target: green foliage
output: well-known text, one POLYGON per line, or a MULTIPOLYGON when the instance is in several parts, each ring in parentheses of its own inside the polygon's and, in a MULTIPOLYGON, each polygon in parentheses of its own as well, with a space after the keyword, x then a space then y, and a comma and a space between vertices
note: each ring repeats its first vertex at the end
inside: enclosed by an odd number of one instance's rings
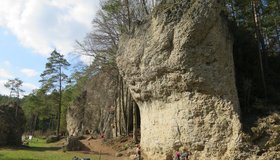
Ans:
POLYGON ((11 97, 4 95, 0 95, 0 105, 8 105, 9 104, 17 101, 17 98, 13 97, 11 97))
POLYGON ((24 111, 27 120, 26 127, 26 131, 28 131, 32 132, 36 130, 40 130, 45 131, 49 129, 53 129, 54 128, 49 128, 50 126, 51 121, 53 118, 57 113, 57 103, 58 102, 54 101, 53 94, 48 95, 41 89, 40 89, 36 91, 23 98, 22 107, 24 111))
MULTIPOLYGON (((234 43, 234 55, 237 85, 240 104, 243 111, 248 112, 254 110, 253 106, 260 102, 262 106, 275 105, 280 105, 280 88, 278 84, 280 78, 279 74, 280 50, 280 33, 279 35, 280 28, 279 24, 280 20, 280 15, 279 0, 273 0, 269 1, 265 0, 226 0, 225 6, 226 6, 228 18, 233 22, 231 25, 231 29, 234 35, 235 42, 234 43)), ((266 108, 269 110, 273 108, 266 108)))
MULTIPOLYGON (((67 78, 65 78, 64 85, 65 86, 61 86, 61 92, 59 92, 59 86, 56 80, 54 85, 48 85, 54 82, 50 81, 53 80, 50 75, 46 75, 43 80, 42 88, 35 91, 27 96, 24 97, 23 102, 23 109, 27 118, 26 131, 31 132, 35 132, 36 130, 41 131, 44 133, 49 132, 53 132, 58 123, 58 110, 60 101, 61 99, 61 107, 60 129, 61 133, 66 133, 66 116, 68 107, 71 105, 73 100, 80 94, 81 90, 83 90, 84 84, 87 80, 85 76, 86 73, 83 67, 82 69, 75 70, 71 77, 71 81, 67 78), (54 86, 56 88, 50 88, 54 86), (60 95, 62 96, 60 99, 60 95)), ((53 62, 48 62, 45 72, 43 72, 47 74, 54 70, 49 68, 52 64, 54 66, 53 62)), ((55 57, 64 57, 56 55, 55 57)), ((52 76, 59 77, 58 75, 54 75, 52 76)), ((59 62, 57 59, 55 62, 59 62)), ((50 60, 52 56, 48 59, 50 60)))
POLYGON ((120 1, 118 0, 110 0, 106 1, 101 5, 102 9, 103 10, 107 12, 107 13, 114 14, 118 14, 120 11, 122 7, 122 5, 120 1))
MULTIPOLYGON (((48 100, 48 102, 56 102, 51 105, 56 106, 57 106, 57 111, 55 115, 56 115, 57 119, 56 123, 57 127, 56 131, 57 137, 60 133, 60 123, 61 119, 62 101, 63 88, 68 81, 69 81, 68 77, 64 72, 63 70, 68 68, 70 65, 64 57, 64 56, 55 50, 50 54, 52 55, 48 58, 48 62, 46 64, 44 72, 41 74, 41 78, 43 78, 39 81, 42 82, 42 88, 45 92, 47 91, 51 91, 50 98, 53 100, 51 101, 48 100)), ((46 101, 45 99, 45 104, 47 104, 46 101)))
POLYGON ((67 67, 71 65, 69 63, 64 57, 64 56, 59 53, 55 50, 50 54, 52 55, 48 58, 48 62, 46 63, 44 72, 41 74, 41 78, 43 78, 39 81, 42 82, 43 89, 44 88, 48 90, 53 89, 57 89, 62 87, 62 82, 66 82, 68 77, 63 71, 63 69, 67 69, 67 67))

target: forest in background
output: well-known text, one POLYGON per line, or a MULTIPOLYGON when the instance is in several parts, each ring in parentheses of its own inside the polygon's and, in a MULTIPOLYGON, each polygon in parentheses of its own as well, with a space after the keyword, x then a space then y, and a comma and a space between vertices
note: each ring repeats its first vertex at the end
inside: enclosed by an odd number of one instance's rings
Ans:
MULTIPOLYGON (((123 98, 129 95, 126 85, 119 73, 116 63, 116 57, 118 49, 118 44, 121 34, 132 34, 135 27, 159 11, 169 7, 173 3, 177 3, 181 0, 167 0, 160 2, 155 0, 151 1, 145 0, 101 0, 101 8, 92 22, 93 30, 81 41, 76 43, 77 52, 82 55, 94 56, 94 60, 90 66, 81 67, 75 70, 72 74, 67 76, 65 71, 69 65, 62 55, 55 51, 48 59, 44 73, 41 74, 42 80, 41 88, 22 98, 17 95, 4 96, 0 96, 0 104, 14 102, 20 103, 24 111, 27 120, 26 127, 26 132, 32 133, 37 130, 39 131, 52 133, 66 133, 66 117, 67 109, 72 105, 75 100, 85 89, 86 82, 99 73, 107 73, 114 78, 118 88, 116 95, 116 100, 120 110, 124 114, 119 114, 120 118, 126 127, 129 123, 126 114, 133 104, 133 99, 123 98), (48 76, 51 72, 53 76, 48 76)), ((228 21, 229 27, 233 34, 234 40, 234 55, 236 75, 236 81, 242 113, 253 113, 258 110, 267 112, 277 110, 279 111, 280 99, 280 86, 278 85, 280 78, 280 4, 279 0, 223 0, 224 10, 223 15, 228 21)), ((132 130, 128 127, 119 128, 119 135, 127 134, 132 130)))

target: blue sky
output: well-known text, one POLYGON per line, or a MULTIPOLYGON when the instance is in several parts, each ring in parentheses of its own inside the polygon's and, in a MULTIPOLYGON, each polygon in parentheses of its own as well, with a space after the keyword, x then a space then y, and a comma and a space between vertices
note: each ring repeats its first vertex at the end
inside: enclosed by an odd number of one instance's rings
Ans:
POLYGON ((9 91, 3 87, 3 83, 5 83, 8 79, 19 78, 25 82, 23 88, 27 93, 39 86, 38 79, 40 74, 44 69, 44 65, 46 62, 46 57, 39 54, 35 54, 31 48, 24 48, 19 42, 15 36, 7 31, 8 30, 0 26, 0 86, 0 90, 1 88, 0 94, 5 94, 9 91))
MULTIPOLYGON (((0 94, 8 94, 8 90, 3 85, 8 79, 19 78, 24 81, 23 88, 26 94, 30 93, 33 89, 37 89, 40 85, 38 81, 40 79, 40 75, 43 71, 48 57, 53 49, 56 48, 61 53, 68 57, 68 61, 72 62, 76 62, 80 60, 70 58, 70 54, 75 52, 74 44, 75 40, 82 40, 89 31, 91 31, 91 21, 94 17, 95 13, 98 9, 99 4, 99 0, 39 0, 1 0, 0 11, 0 94)), ((79 59, 85 63, 89 63, 90 58, 86 57, 80 57, 79 59)))

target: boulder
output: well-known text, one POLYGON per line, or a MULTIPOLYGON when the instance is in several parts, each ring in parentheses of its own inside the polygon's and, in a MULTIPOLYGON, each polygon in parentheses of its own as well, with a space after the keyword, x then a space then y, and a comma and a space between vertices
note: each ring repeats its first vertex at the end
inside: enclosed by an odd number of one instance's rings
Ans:
POLYGON ((15 104, 10 104, 12 105, 0 105, 0 146, 11 145, 21 145, 22 143, 22 136, 24 131, 25 119, 24 114, 20 106, 19 106, 15 104))
POLYGON ((58 141, 59 139, 59 137, 55 135, 51 135, 47 137, 46 142, 47 143, 53 143, 58 141))
POLYGON ((84 144, 79 141, 83 139, 83 137, 81 136, 71 136, 67 138, 66 146, 66 150, 69 151, 74 151, 89 150, 84 144))
POLYGON ((114 155, 117 157, 120 157, 124 155, 122 154, 124 153, 118 152, 114 155))

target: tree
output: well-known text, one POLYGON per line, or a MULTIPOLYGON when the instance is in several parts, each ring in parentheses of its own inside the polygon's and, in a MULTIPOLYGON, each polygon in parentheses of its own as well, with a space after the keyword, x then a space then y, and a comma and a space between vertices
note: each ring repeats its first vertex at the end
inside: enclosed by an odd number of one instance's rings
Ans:
POLYGON ((21 89, 23 81, 17 78, 13 79, 9 79, 8 82, 7 82, 3 85, 10 90, 10 97, 15 97, 19 98, 20 97, 20 93, 24 92, 25 91, 21 89))
POLYGON ((8 82, 7 82, 3 85, 7 88, 10 89, 10 97, 16 97, 17 101, 16 99, 16 111, 15 116, 17 116, 17 114, 19 102, 20 93, 24 92, 25 91, 21 89, 23 81, 17 78, 13 79, 9 79, 8 82))
POLYGON ((0 105, 7 105, 12 101, 16 101, 16 98, 15 97, 11 97, 4 95, 0 95, 0 105))
POLYGON ((40 112, 42 109, 42 102, 40 98, 40 96, 38 96, 38 91, 33 91, 33 93, 31 93, 23 98, 23 100, 22 107, 25 114, 26 119, 27 121, 26 126, 26 130, 27 130, 32 134, 35 130, 37 123, 38 117, 40 116, 40 112))
MULTIPOLYGON (((238 31, 236 34, 239 38, 235 42, 235 49, 238 56, 239 62, 235 61, 235 64, 243 64, 243 67, 238 67, 239 69, 245 77, 242 78, 238 77, 238 79, 243 79, 244 83, 240 83, 239 88, 248 88, 251 95, 246 96, 252 104, 255 103, 261 103, 265 106, 269 106, 273 102, 280 103, 279 98, 279 87, 278 83, 280 78, 279 74, 280 44, 280 33, 279 35, 280 27, 279 23, 280 21, 280 15, 279 0, 224 0, 227 16, 236 25, 232 25, 231 29, 238 31), (241 34, 245 32, 248 35, 247 42, 243 40, 241 34), (238 46, 239 52, 236 47, 238 45, 242 44, 244 53, 241 54, 241 50, 242 46, 238 46), (240 86, 249 86, 251 87, 242 87, 240 86), (249 72, 249 70, 254 71, 255 72, 249 72), (251 48, 249 43, 252 43, 251 48), (252 83, 248 85, 248 82, 252 83), (252 39, 250 38, 252 34, 252 39)), ((239 99, 248 99, 244 97, 239 97, 239 99)), ((244 103, 248 106, 250 104, 244 103)))
MULTIPOLYGON (((87 72, 92 72, 88 74, 85 72, 83 79, 88 79, 100 72, 106 73, 113 79, 116 84, 115 104, 116 136, 126 134, 127 136, 132 129, 133 129, 132 124, 133 117, 132 108, 133 108, 132 104, 135 103, 136 104, 131 96, 127 86, 124 80, 118 72, 118 68, 116 64, 116 57, 121 33, 122 34, 130 34, 135 31, 135 26, 145 20, 146 15, 150 14, 153 8, 158 4, 163 3, 162 0, 155 0, 151 1, 145 0, 101 0, 101 10, 98 11, 95 18, 92 22, 94 30, 89 33, 82 42, 77 42, 78 53, 85 55, 94 57, 94 60, 87 70, 87 72)), ((173 3, 176 1, 172 0, 164 3, 173 3)))
POLYGON ((49 91, 54 91, 58 93, 58 103, 57 118, 57 122, 56 135, 59 136, 60 126, 61 111, 62 105, 62 90, 64 86, 64 84, 68 81, 68 77, 63 71, 63 69, 67 69, 70 65, 63 55, 62 55, 55 50, 50 54, 52 55, 48 58, 48 62, 46 64, 44 72, 41 75, 42 80, 39 81, 42 83, 42 88, 44 88, 49 91))

